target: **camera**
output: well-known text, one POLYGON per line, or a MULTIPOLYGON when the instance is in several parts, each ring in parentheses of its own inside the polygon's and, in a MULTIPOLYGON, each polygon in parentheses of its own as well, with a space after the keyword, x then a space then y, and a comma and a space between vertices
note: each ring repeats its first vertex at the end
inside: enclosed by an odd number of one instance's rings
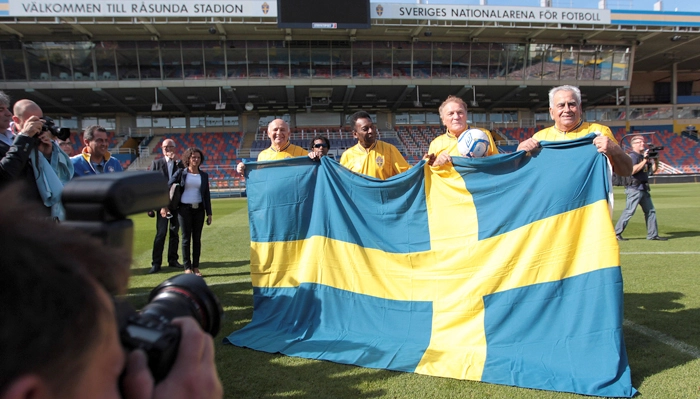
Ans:
POLYGON ((213 26, 208 29, 208 32, 213 35, 218 33, 218 31, 216 27, 213 26))
MULTIPOLYGON (((213 336, 218 333, 223 312, 220 302, 207 286, 202 278, 194 275, 182 274, 169 279, 160 284, 150 293, 149 302, 141 311, 137 312, 121 298, 114 298, 118 328, 122 346, 128 350, 141 349, 147 353, 149 368, 156 382, 166 377, 177 357, 181 333, 178 327, 171 324, 172 319, 181 316, 192 316, 206 332, 213 336)), ((158 172, 131 172, 127 173, 112 173, 86 176, 67 182, 62 193, 62 200, 66 213, 66 219, 62 225, 84 231, 102 240, 105 244, 123 249, 129 256, 133 251, 133 221, 126 216, 168 206, 169 200, 169 190, 166 183, 158 172)))
POLYGON ((148 304, 137 313, 125 301, 115 300, 120 339, 123 347, 128 350, 141 349, 146 353, 150 370, 156 383, 162 380, 166 377, 177 357, 181 334, 179 329, 170 323, 175 317, 192 316, 199 323, 203 330, 213 336, 218 333, 223 312, 220 302, 208 287, 202 278, 194 275, 182 274, 165 281, 151 291, 148 304))
POLYGON ((55 125, 55 123, 53 119, 49 117, 42 117, 45 121, 42 127, 42 132, 48 131, 57 138, 62 141, 67 140, 70 136, 71 132, 69 128, 61 128, 55 125))
POLYGON ((653 159, 655 159, 659 157, 659 151, 660 151, 664 150, 665 146, 657 146, 652 143, 647 143, 648 150, 646 156, 646 158, 653 159))

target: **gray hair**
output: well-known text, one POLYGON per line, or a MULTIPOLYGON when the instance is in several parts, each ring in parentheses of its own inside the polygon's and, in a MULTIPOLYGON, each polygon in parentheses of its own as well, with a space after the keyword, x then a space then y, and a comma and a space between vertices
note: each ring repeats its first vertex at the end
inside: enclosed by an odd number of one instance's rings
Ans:
POLYGON ((575 99, 578 106, 581 106, 581 93, 579 88, 575 86, 569 85, 564 85, 552 88, 549 92, 549 104, 550 108, 554 108, 555 104, 554 103, 554 97, 558 91, 569 91, 573 93, 575 99))
POLYGON ((5 105, 3 106, 9 107, 11 100, 9 96, 10 95, 8 95, 2 91, 0 91, 0 105, 5 105))

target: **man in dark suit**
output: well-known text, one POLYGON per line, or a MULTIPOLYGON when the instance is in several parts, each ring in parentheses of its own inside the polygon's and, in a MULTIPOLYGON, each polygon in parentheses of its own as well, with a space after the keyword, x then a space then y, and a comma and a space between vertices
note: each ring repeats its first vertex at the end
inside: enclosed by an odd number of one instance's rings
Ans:
MULTIPOLYGON (((162 260, 165 241, 169 229, 170 233, 168 243, 168 266, 174 268, 182 268, 183 266, 178 262, 179 226, 177 215, 175 210, 171 210, 171 217, 164 217, 157 211, 148 213, 156 217, 156 235, 154 240, 152 256, 152 267, 148 273, 151 274, 160 271, 162 260)), ((166 183, 179 168, 184 168, 182 163, 178 158, 175 152, 176 145, 174 141, 170 139, 166 139, 161 144, 164 157, 153 161, 149 170, 156 171, 161 171, 166 183)))

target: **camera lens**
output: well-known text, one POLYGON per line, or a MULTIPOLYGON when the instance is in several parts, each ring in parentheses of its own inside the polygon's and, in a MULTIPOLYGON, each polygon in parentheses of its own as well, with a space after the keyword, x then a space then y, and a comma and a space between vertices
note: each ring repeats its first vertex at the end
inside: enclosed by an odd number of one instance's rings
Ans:
POLYGON ((179 316, 191 316, 197 320, 203 330, 213 336, 218 333, 223 312, 222 307, 218 299, 211 291, 202 278, 191 274, 182 274, 166 280, 151 291, 149 302, 141 311, 141 315, 152 315, 163 318, 169 321, 179 316))

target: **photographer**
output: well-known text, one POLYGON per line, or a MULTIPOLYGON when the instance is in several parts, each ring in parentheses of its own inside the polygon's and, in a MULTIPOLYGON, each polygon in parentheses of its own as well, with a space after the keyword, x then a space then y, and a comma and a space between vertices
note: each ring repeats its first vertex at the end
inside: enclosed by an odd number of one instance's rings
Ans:
POLYGON ((165 378, 155 386, 144 353, 138 350, 126 355, 120 344, 113 301, 109 294, 123 293, 127 287, 130 259, 123 251, 105 246, 102 241, 71 229, 69 235, 66 227, 35 217, 36 209, 18 198, 18 186, 0 192, 0 238, 3 248, 0 252, 0 262, 4 275, 0 282, 0 298, 5 308, 0 316, 0 399, 39 398, 123 398, 127 399, 164 398, 222 398, 222 387, 215 367, 213 341, 191 317, 175 319, 172 323, 180 328, 181 336, 177 359, 165 378))
MULTIPOLYGON (((30 157, 37 145, 35 136, 42 134, 43 120, 36 116, 29 117, 19 126, 14 126, 14 131, 10 127, 12 120, 12 114, 9 109, 10 98, 4 93, 0 91, 0 131, 3 135, 0 139, 0 190, 13 181, 26 181, 26 189, 21 192, 23 199, 30 201, 41 202, 42 198, 32 168, 30 157)), ((49 214, 48 208, 43 208, 45 216, 49 214)))
MULTIPOLYGON (((73 177, 73 166, 69 156, 60 147, 54 140, 55 136, 52 134, 58 130, 53 124, 52 118, 44 118, 42 110, 36 103, 30 100, 24 99, 16 102, 13 108, 13 119, 15 130, 16 128, 19 132, 31 117, 35 117, 43 121, 42 133, 37 142, 39 151, 47 161, 63 185, 73 177)), ((36 166, 41 170, 41 165, 36 166)))
POLYGON ((632 178, 628 185, 625 186, 625 192, 627 196, 626 206, 615 227, 615 230, 618 241, 627 241, 621 236, 629 221, 636 211, 637 205, 641 206, 644 213, 647 229, 647 240, 666 241, 667 239, 658 235, 658 229, 656 217, 656 212, 650 194, 650 187, 648 181, 649 174, 655 173, 658 168, 658 153, 650 153, 646 146, 644 137, 640 135, 632 136, 631 143, 633 152, 629 154, 633 163, 632 178))

